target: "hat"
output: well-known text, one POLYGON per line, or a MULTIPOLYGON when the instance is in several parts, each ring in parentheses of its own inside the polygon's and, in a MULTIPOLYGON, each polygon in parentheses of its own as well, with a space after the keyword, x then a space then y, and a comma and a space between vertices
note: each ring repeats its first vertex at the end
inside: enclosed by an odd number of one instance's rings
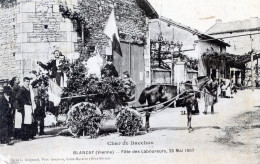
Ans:
POLYGON ((11 87, 9 86, 4 86, 3 89, 3 93, 11 93, 12 91, 11 87))
POLYGON ((113 61, 113 55, 106 55, 107 59, 107 61, 113 61))
POLYGON ((29 81, 33 79, 34 78, 24 77, 24 82, 25 80, 29 80, 29 81))
POLYGON ((124 72, 123 73, 123 74, 129 77, 130 77, 129 73, 130 72, 126 71, 124 72))

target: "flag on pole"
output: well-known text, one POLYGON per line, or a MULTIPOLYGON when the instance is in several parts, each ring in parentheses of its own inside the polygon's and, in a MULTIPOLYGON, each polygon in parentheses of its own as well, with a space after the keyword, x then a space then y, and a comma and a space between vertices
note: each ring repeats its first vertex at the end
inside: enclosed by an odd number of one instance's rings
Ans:
POLYGON ((104 33, 109 37, 112 42, 112 49, 114 50, 122 56, 121 48, 120 43, 119 34, 118 36, 118 31, 117 27, 114 13, 114 9, 112 9, 112 11, 110 15, 104 30, 104 33))
POLYGON ((58 86, 55 82, 50 79, 49 80, 49 90, 48 88, 49 101, 52 101, 54 104, 54 106, 58 106, 61 100, 62 91, 61 87, 58 86))

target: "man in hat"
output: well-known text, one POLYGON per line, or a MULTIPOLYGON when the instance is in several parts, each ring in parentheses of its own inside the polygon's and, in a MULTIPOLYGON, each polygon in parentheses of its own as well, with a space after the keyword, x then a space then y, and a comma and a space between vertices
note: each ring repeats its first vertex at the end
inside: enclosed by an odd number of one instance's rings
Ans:
POLYGON ((103 69, 101 71, 101 76, 104 77, 118 77, 118 72, 116 70, 114 65, 113 64, 113 60, 112 55, 107 55, 107 62, 103 69))
POLYGON ((26 76, 23 80, 23 85, 19 90, 16 96, 16 100, 18 101, 18 113, 19 111, 22 115, 22 119, 21 136, 22 140, 25 140, 34 139, 35 132, 34 134, 35 129, 33 128, 32 115, 33 112, 32 107, 31 97, 29 85, 30 85, 30 81, 31 79, 27 77, 26 76))
POLYGON ((0 140, 1 144, 13 145, 14 144, 11 140, 12 133, 13 129, 13 123, 12 110, 10 102, 10 97, 12 90, 10 86, 4 86, 3 89, 3 96, 0 97, 0 140))

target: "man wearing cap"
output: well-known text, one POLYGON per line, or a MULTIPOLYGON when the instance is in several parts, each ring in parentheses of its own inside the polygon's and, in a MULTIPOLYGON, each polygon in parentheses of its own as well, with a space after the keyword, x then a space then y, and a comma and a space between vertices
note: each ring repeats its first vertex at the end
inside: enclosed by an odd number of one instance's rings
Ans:
POLYGON ((10 97, 12 90, 10 86, 4 86, 3 89, 3 96, 0 97, 0 138, 1 144, 13 145, 14 144, 11 140, 12 133, 13 129, 13 123, 12 110, 10 102, 10 97))
POLYGON ((32 109, 32 105, 30 91, 29 84, 30 86, 30 81, 31 79, 27 77, 26 76, 23 80, 23 85, 19 90, 16 96, 16 100, 18 101, 18 113, 19 111, 22 115, 22 119, 21 136, 22 140, 25 140, 34 139, 34 129, 32 123, 32 113, 33 113, 32 109))

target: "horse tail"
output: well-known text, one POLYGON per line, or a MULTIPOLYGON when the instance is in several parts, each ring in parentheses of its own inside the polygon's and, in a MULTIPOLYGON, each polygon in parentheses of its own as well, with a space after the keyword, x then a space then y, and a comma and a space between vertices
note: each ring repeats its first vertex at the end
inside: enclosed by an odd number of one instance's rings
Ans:
POLYGON ((138 101, 139 101, 140 104, 142 104, 146 103, 146 90, 143 90, 140 96, 138 101))

